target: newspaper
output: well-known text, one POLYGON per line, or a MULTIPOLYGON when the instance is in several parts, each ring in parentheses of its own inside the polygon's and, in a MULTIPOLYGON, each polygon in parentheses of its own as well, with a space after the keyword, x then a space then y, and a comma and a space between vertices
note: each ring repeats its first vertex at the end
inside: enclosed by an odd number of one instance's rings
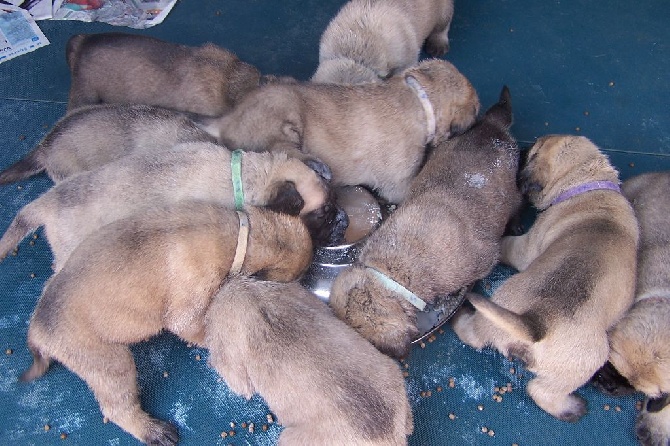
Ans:
POLYGON ((141 29, 154 26, 162 22, 173 7, 177 0, 0 0, 0 5, 9 4, 29 11, 35 20, 53 19, 62 20, 76 20, 88 22, 98 21, 120 26, 124 26, 141 29))
POLYGON ((55 0, 53 6, 53 19, 63 20, 98 21, 114 25, 141 29, 151 27, 163 22, 177 0, 55 0))
POLYGON ((0 4, 0 63, 7 61, 15 57, 35 50, 50 43, 37 25, 31 15, 27 11, 16 6, 0 4))

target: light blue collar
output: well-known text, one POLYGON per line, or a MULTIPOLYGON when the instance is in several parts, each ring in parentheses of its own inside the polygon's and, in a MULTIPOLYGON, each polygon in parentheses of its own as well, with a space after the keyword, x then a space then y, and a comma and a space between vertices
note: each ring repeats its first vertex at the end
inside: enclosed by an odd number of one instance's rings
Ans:
POLYGON ((424 311, 427 304, 422 299, 399 283, 377 270, 369 266, 365 266, 387 289, 400 295, 420 311, 424 311))
POLYGON ((234 150, 231 155, 231 176, 233 188, 235 207, 236 210, 241 211, 244 207, 244 195, 241 174, 241 165, 243 153, 241 150, 234 150))

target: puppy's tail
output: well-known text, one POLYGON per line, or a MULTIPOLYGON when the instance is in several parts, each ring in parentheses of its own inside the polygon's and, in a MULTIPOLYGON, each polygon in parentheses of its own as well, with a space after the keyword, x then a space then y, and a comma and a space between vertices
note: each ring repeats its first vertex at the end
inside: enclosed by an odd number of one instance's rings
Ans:
POLYGON ((509 89, 506 85, 504 85, 500 94, 499 101, 488 109, 485 114, 485 119, 496 123, 503 128, 510 128, 513 122, 511 98, 509 89))
POLYGON ((34 380, 44 375, 48 369, 50 365, 50 358, 43 356, 42 354, 36 346, 29 342, 29 349, 33 357, 33 362, 29 369, 24 372, 19 378, 20 382, 29 382, 34 380))
POLYGON ((44 171, 45 169, 37 159, 35 150, 27 155, 27 156, 13 164, 0 173, 0 184, 6 184, 11 183, 25 179, 44 171))
POLYGON ((9 226, 0 240, 0 260, 3 260, 11 250, 17 246, 28 234, 41 226, 41 221, 35 217, 38 215, 33 209, 39 205, 39 198, 22 208, 9 226))
POLYGON ((466 297, 479 313, 500 328, 507 332, 518 340, 529 343, 535 343, 542 339, 543 333, 528 320, 523 316, 506 309, 493 302, 489 299, 474 293, 468 293, 466 297))

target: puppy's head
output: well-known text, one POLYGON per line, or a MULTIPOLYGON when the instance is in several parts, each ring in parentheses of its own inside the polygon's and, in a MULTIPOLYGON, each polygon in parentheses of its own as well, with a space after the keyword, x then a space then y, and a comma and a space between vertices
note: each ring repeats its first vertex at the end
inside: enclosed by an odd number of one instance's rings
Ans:
POLYGON ((410 304, 405 305, 401 298, 389 291, 361 265, 354 265, 338 275, 333 284, 330 295, 329 302, 336 315, 359 333, 383 353, 396 358, 404 358, 409 352, 411 341, 419 335, 416 326, 416 315, 410 304))
POLYGON ((638 301, 610 332, 610 361, 612 365, 622 376, 626 378, 635 389, 644 393, 651 398, 657 398, 670 392, 670 298, 653 298, 638 301))
POLYGON ((479 112, 480 104, 476 90, 464 75, 457 70, 455 66, 448 62, 440 59, 427 59, 416 66, 403 71, 403 80, 410 76, 417 80, 426 92, 434 110, 436 122, 436 132, 432 145, 436 145, 452 136, 462 133, 473 125, 479 112))
MULTIPOLYGON (((329 246, 341 244, 344 240, 344 235, 349 222, 346 213, 336 202, 336 197, 329 183, 324 177, 324 172, 329 172, 328 166, 316 161, 306 163, 294 158, 285 157, 285 161, 276 171, 270 181, 270 187, 267 207, 277 212, 301 216, 310 233, 315 244, 319 246, 329 246)), ((276 155, 284 159, 283 153, 276 155)))
POLYGON ((551 202, 563 192, 575 186, 591 181, 610 181, 618 183, 618 173, 610 163, 608 159, 594 143, 582 136, 560 135, 550 135, 539 138, 526 154, 525 164, 520 173, 520 187, 531 203, 538 209, 543 210, 550 206, 551 202))

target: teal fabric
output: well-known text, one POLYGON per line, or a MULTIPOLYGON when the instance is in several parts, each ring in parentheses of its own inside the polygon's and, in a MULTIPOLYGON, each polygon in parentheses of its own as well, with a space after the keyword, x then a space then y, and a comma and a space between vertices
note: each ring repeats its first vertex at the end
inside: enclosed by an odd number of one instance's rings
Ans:
MULTIPOLYGON (((515 116, 514 133, 525 147, 546 133, 576 133, 586 135, 606 151, 624 179, 644 171, 670 169, 670 99, 667 2, 656 0, 595 2, 576 0, 555 2, 488 0, 456 1, 456 13, 450 34, 451 50, 447 57, 469 78, 478 90, 484 108, 495 102, 503 84, 510 86, 515 116)), ((192 45, 212 41, 233 51, 265 73, 308 79, 317 67, 319 36, 344 0, 231 0, 224 2, 181 0, 161 26, 141 31, 94 23, 48 21, 39 23, 52 45, 0 65, 0 169, 25 156, 65 112, 70 75, 64 57, 65 42, 71 35, 82 32, 127 31, 192 45)), ((518 361, 511 361, 490 350, 478 352, 462 344, 448 326, 431 341, 415 347, 406 361, 407 387, 415 418, 415 431, 409 445, 635 445, 634 423, 639 395, 618 398, 603 396, 587 384, 578 392, 588 400, 589 413, 577 423, 559 422, 540 410, 524 392, 529 375, 518 361), (511 391, 494 400, 495 389, 511 383, 511 391)), ((40 231, 20 243, 17 253, 0 262, 0 445, 135 445, 136 441, 112 423, 105 424, 91 393, 80 379, 56 363, 43 378, 29 384, 17 383, 18 375, 32 363, 25 341, 28 320, 50 271, 51 253, 40 231)), ((154 416, 176 423, 184 445, 274 445, 282 427, 267 421, 268 407, 258 395, 249 402, 233 394, 207 365, 208 351, 190 347, 167 333, 134 348, 143 405, 154 416), (254 422, 253 434, 247 427, 254 422)), ((0 187, 0 231, 4 231, 18 210, 52 185, 46 177, 40 176, 18 183, 0 187)), ((515 271, 499 266, 477 289, 488 294, 515 271)))

